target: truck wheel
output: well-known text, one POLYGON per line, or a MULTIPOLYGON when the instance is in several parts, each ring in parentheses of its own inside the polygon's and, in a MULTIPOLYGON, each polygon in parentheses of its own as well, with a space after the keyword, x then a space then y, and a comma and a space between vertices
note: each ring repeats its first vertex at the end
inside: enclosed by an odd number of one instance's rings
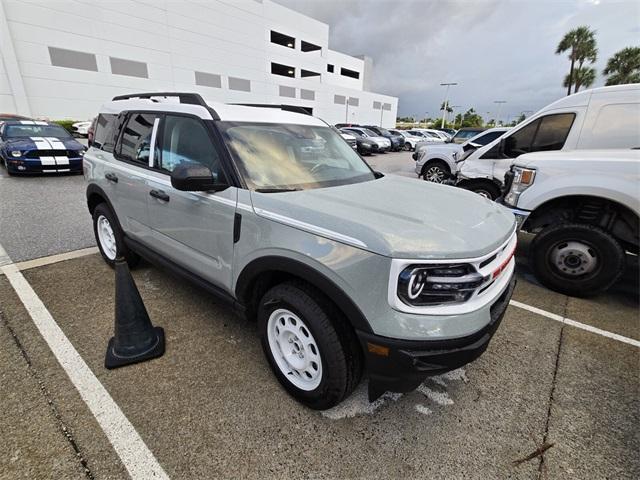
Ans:
POLYGON ((441 183, 450 175, 450 170, 448 166, 445 162, 441 161, 433 161, 426 163, 422 170, 422 175, 424 180, 436 183, 441 183))
POLYGON ((93 223, 94 233, 99 250, 105 262, 113 268, 117 257, 123 256, 130 267, 134 267, 139 261, 140 257, 128 248, 124 242, 124 235, 114 213, 106 203, 101 203, 95 209, 93 213, 93 223))
POLYGON ((351 393, 362 377, 362 362, 361 353, 354 334, 345 320, 322 294, 300 282, 287 282, 271 288, 261 299, 258 311, 258 323, 263 349, 270 365, 279 382, 295 399, 313 409, 322 410, 335 406, 351 393))
POLYGON ((499 188, 496 184, 489 180, 477 180, 475 181, 468 182, 462 186, 464 188, 491 200, 495 200, 499 197, 501 193, 499 188))
POLYGON ((625 263, 625 254, 623 249, 613 236, 599 228, 588 224, 567 223, 547 227, 537 234, 530 246, 530 264, 537 278, 547 287, 570 296, 583 297, 592 296, 604 291, 617 281, 624 271, 625 263))

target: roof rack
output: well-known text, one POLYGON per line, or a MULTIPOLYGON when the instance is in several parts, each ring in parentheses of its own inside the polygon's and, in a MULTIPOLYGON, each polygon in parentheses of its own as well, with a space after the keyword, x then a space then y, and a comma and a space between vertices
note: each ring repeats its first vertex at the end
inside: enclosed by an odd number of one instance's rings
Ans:
POLYGON ((294 113, 298 113, 306 115, 312 115, 308 108, 300 106, 280 104, 264 104, 242 103, 234 103, 230 105, 254 107, 263 108, 268 108, 279 109, 285 111, 289 111, 294 113))
POLYGON ((120 95, 113 97, 112 101, 116 101, 132 99, 148 99, 155 101, 152 97, 178 98, 181 104, 199 105, 207 109, 214 120, 220 120, 220 118, 216 111, 207 104, 200 94, 191 92, 148 92, 146 93, 139 93, 120 95))

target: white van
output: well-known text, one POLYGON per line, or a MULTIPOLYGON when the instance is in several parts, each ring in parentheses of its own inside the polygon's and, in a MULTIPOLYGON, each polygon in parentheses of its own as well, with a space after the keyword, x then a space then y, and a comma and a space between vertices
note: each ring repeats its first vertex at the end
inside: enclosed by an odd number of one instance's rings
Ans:
POLYGON ((590 149, 626 149, 640 147, 640 84, 630 84, 592 89, 565 97, 545 107, 498 139, 468 154, 463 163, 458 165, 458 174, 456 185, 470 190, 492 199, 499 198, 504 177, 514 159, 523 154, 538 151, 565 151, 590 149))

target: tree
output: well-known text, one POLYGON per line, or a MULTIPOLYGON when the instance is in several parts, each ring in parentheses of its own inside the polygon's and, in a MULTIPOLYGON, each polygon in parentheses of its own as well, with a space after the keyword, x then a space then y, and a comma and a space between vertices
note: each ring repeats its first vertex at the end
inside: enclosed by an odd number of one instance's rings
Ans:
POLYGON ((603 74, 608 76, 606 81, 606 85, 614 85, 634 83, 640 83, 640 47, 627 47, 615 53, 612 57, 608 59, 606 67, 603 71, 603 74))
MULTIPOLYGON (((584 62, 594 63, 597 58, 597 50, 595 36, 595 31, 591 30, 588 26, 581 26, 568 32, 559 43, 556 50, 556 54, 560 54, 569 51, 569 58, 571 62, 570 69, 567 80, 564 85, 568 87, 567 95, 571 95, 571 86, 576 84, 575 67, 576 61, 578 65, 578 69, 582 69, 584 62)), ((573 92, 577 92, 577 87, 573 92)))
POLYGON ((515 123, 516 125, 520 123, 526 119, 526 115, 523 113, 521 113, 519 117, 516 119, 515 123))
POLYGON ((483 120, 481 116, 475 112, 475 111, 472 107, 466 111, 462 117, 461 123, 461 127, 479 127, 483 125, 483 120))
MULTIPOLYGON (((574 75, 573 82, 575 86, 574 93, 578 91, 581 86, 587 88, 591 86, 595 82, 596 74, 596 70, 591 67, 580 67, 575 69, 573 75, 574 75)), ((563 85, 567 88, 569 85, 569 74, 565 78, 563 85)))

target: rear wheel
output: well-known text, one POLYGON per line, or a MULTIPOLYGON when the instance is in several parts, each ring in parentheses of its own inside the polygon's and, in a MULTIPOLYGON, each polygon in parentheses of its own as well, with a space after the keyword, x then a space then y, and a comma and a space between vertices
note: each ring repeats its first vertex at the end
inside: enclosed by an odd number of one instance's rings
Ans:
POLYGON ((450 170, 448 166, 445 162, 439 161, 430 161, 423 167, 422 174, 424 180, 436 183, 441 183, 448 178, 450 174, 450 170))
POLYGON ((125 258, 130 267, 134 266, 139 262, 140 257, 126 246, 123 233, 115 215, 106 203, 101 203, 95 209, 93 213, 93 221, 94 233, 99 250, 104 260, 109 266, 113 267, 115 263, 116 258, 121 257, 125 258))
POLYGON ((258 313, 258 323, 264 352, 274 373, 281 384, 295 399, 313 409, 322 410, 335 406, 351 393, 360 380, 362 373, 362 359, 355 335, 343 317, 322 294, 301 282, 287 282, 274 287, 266 293, 260 302, 258 313))
POLYGON ((568 295, 580 297, 593 296, 606 290, 621 277, 625 266, 625 254, 623 249, 614 237, 600 228, 588 224, 567 223, 547 227, 537 234, 530 246, 530 264, 536 276, 542 284, 549 288, 568 295))

